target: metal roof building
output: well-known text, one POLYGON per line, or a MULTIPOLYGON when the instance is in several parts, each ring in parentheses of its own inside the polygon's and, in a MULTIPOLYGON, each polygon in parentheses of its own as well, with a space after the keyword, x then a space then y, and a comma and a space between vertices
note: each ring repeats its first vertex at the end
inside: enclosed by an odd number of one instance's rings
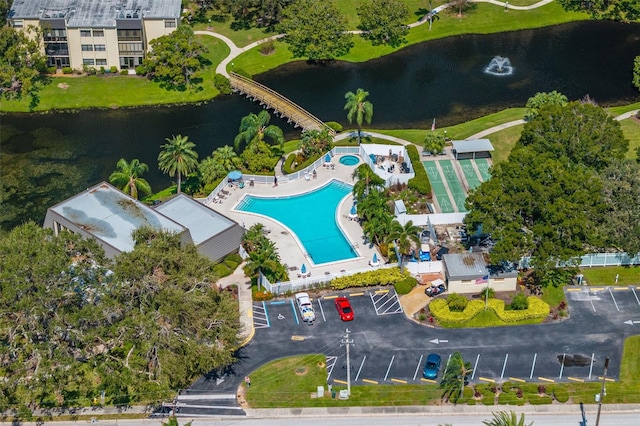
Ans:
POLYGON ((194 244, 202 254, 215 261, 234 251, 238 250, 244 231, 238 224, 185 195, 181 194, 154 209, 120 191, 106 182, 102 182, 48 209, 44 223, 44 227, 53 229, 56 234, 65 229, 81 235, 86 238, 94 238, 104 249, 107 257, 113 257, 123 252, 133 251, 134 245, 132 234, 136 229, 145 226, 178 234, 182 244, 194 244))
POLYGON ((490 152, 495 151, 491 143, 488 139, 476 139, 474 140, 458 140, 452 141, 452 151, 454 154, 456 159, 481 158, 487 158, 491 156, 490 152))

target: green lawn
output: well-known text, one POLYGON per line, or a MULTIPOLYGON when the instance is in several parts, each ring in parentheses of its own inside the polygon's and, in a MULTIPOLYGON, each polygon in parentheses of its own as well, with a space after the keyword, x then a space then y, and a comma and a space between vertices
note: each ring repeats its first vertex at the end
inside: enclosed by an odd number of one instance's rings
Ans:
POLYGON ((640 285, 640 266, 632 266, 628 267, 624 266, 612 266, 610 267, 603 267, 581 268, 581 273, 583 274, 589 285, 614 285, 616 275, 619 275, 618 282, 619 285, 640 285))
POLYGON ((625 138, 629 140, 629 149, 627 153, 626 157, 630 159, 635 159, 638 157, 637 152, 638 148, 640 148, 640 121, 634 118, 624 119, 620 122, 622 129, 625 138))
MULTIPOLYGON (((441 392, 436 385, 427 383, 413 384, 352 385, 350 399, 344 400, 332 399, 326 387, 327 375, 324 356, 319 354, 311 354, 280 359, 267 364, 250 373, 251 385, 246 393, 247 401, 252 408, 298 407, 382 406, 415 405, 439 405, 441 392), (312 398, 312 394, 317 391, 317 386, 325 386, 325 398, 312 398)), ((622 403, 640 403, 640 364, 637 360, 640 355, 640 336, 634 336, 626 339, 620 369, 620 381, 607 383, 607 395, 603 401, 605 404, 622 403)), ((583 403, 592 405, 594 396, 600 389, 600 382, 596 380, 588 383, 557 383, 552 386, 565 388, 570 396, 569 403, 576 404, 583 403)), ((522 388, 533 395, 538 391, 534 383, 529 383, 522 388)), ((333 379, 346 381, 346 377, 341 377, 343 371, 335 372, 333 379)), ((333 389, 336 393, 341 389, 345 389, 346 385, 336 384, 333 389)), ((468 404, 475 404, 476 400, 470 399, 468 404)), ((543 383, 549 388, 549 383, 543 383)))

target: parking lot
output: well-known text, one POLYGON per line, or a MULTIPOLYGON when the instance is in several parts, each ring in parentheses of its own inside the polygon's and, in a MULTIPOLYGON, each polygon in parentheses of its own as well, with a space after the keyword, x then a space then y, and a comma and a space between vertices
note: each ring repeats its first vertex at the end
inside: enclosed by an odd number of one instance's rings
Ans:
POLYGON ((293 298, 275 301, 254 303, 254 321, 257 337, 261 333, 288 339, 293 345, 305 342, 311 348, 310 352, 321 353, 327 357, 328 382, 339 385, 347 382, 346 333, 350 342, 350 379, 353 384, 436 383, 442 376, 448 360, 455 351, 459 351, 465 361, 471 364, 470 382, 581 382, 602 381, 604 358, 617 359, 609 365, 607 380, 612 381, 618 377, 623 336, 640 333, 640 290, 635 287, 576 287, 567 289, 570 318, 550 324, 476 329, 444 329, 417 324, 404 316, 398 295, 392 290, 367 290, 359 292, 342 292, 321 297, 312 301, 317 320, 311 325, 302 322, 293 298), (422 372, 426 358, 429 353, 438 353, 442 358, 442 365, 436 381, 424 380, 422 372), (340 296, 348 296, 355 314, 354 321, 341 322, 334 305, 334 299, 340 296))

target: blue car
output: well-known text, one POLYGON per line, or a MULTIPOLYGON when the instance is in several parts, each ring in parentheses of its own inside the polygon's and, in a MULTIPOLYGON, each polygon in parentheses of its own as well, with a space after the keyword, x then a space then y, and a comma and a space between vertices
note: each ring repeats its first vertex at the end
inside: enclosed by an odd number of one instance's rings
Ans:
POLYGON ((436 379, 441 365, 441 358, 438 354, 431 353, 427 357, 423 372, 423 377, 426 379, 432 379, 432 380, 436 379))

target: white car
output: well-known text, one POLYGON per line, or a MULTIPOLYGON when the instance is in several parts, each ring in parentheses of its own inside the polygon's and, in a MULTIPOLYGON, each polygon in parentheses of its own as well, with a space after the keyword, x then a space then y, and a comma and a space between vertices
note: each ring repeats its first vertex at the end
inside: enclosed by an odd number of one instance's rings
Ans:
POLYGON ((311 300, 309 296, 306 292, 303 292, 295 294, 295 298, 303 321, 311 323, 315 320, 315 312, 312 306, 311 300))

